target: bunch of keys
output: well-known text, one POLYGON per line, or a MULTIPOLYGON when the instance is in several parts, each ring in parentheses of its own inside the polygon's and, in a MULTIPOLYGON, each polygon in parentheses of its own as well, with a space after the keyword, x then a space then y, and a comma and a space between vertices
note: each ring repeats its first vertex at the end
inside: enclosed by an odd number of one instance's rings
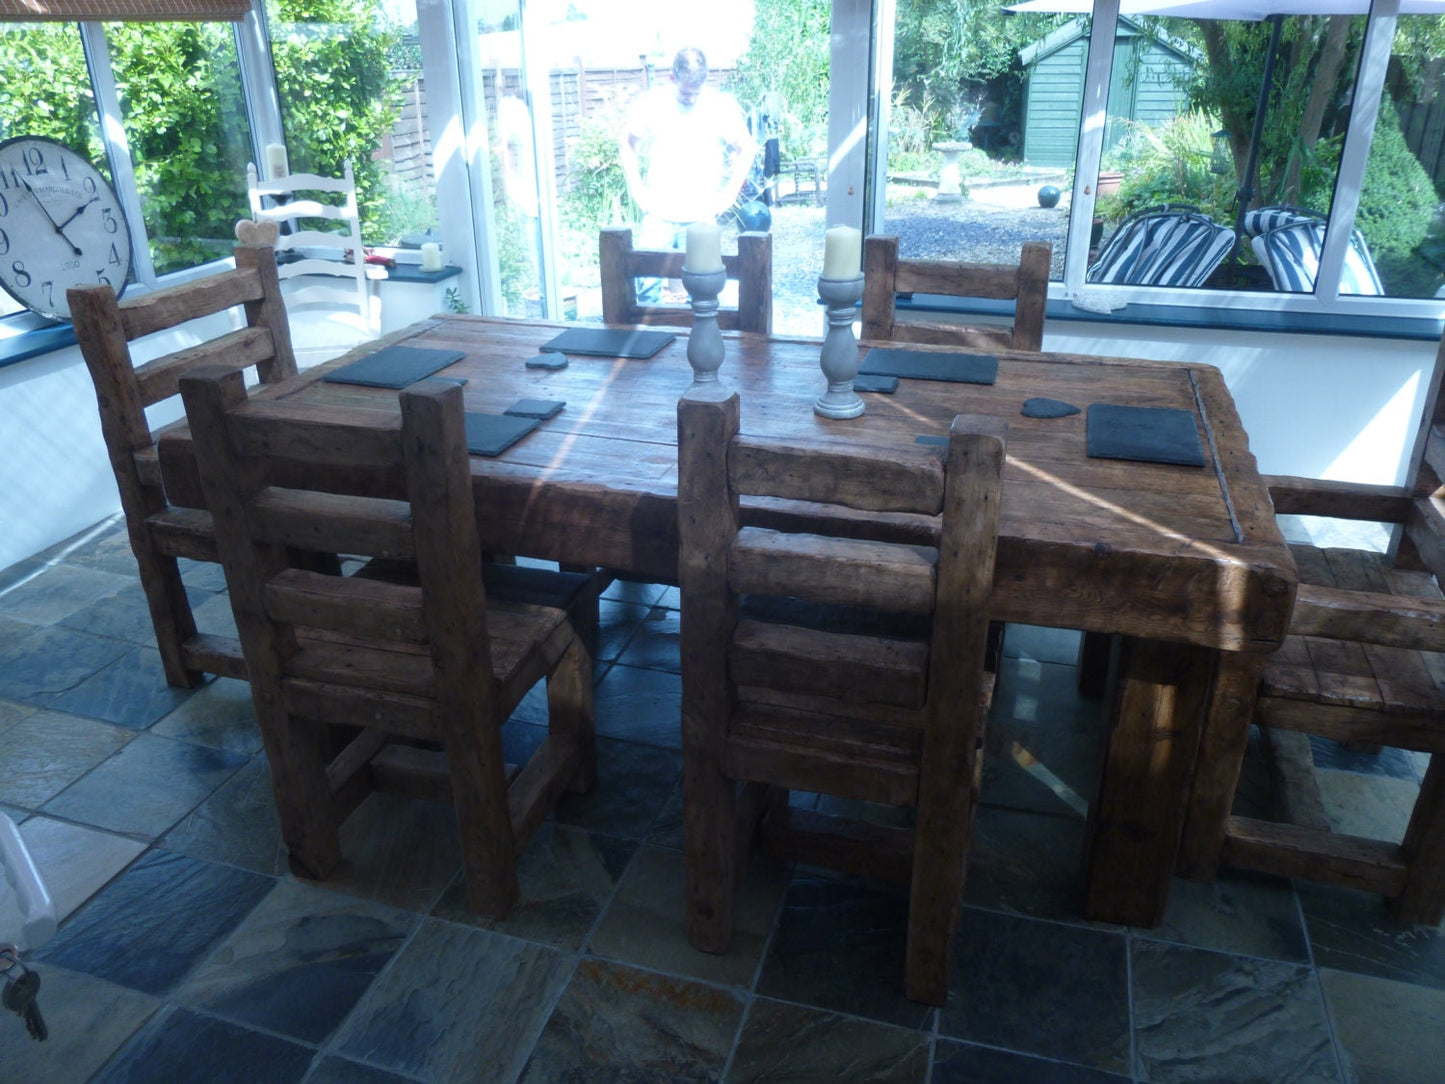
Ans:
POLYGON ((14 947, 7 946, 0 949, 0 976, 4 982, 3 993, 0 997, 4 1007, 17 1014, 24 1020, 30 1036, 37 1041, 44 1041, 49 1033, 41 1014, 37 999, 41 980, 38 973, 28 968, 20 961, 14 947))

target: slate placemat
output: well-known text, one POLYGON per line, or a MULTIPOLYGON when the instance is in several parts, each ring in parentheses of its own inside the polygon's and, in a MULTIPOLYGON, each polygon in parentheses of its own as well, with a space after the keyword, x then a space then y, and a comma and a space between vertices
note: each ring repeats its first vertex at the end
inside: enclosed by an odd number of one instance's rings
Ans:
POLYGON ((539 426, 538 419, 508 415, 499 415, 468 411, 465 415, 465 425, 468 450, 473 454, 488 456, 496 456, 539 426))
POLYGON ((939 353, 893 348, 873 348, 865 355, 860 366, 860 373, 908 378, 983 384, 994 384, 997 376, 998 360, 996 356, 958 353, 939 353))
POLYGON ((676 339, 676 334, 667 332, 603 328, 571 328, 559 334, 539 348, 543 351, 573 354, 639 359, 650 358, 676 339))
POLYGON ((391 345, 325 375, 323 380, 378 387, 401 388, 431 375, 466 356, 461 352, 401 345, 391 345))
POLYGON ((859 373, 854 379, 853 384, 854 390, 860 392, 874 392, 884 394, 892 394, 896 392, 899 380, 897 376, 884 376, 875 374, 859 373))
POLYGON ((562 411, 565 406, 565 401, 529 399, 520 399, 504 412, 508 415, 545 420, 552 418, 562 411))
POLYGON ((1087 453, 1090 457, 1197 466, 1204 466, 1206 462, 1192 412, 1173 408, 1143 407, 1096 403, 1089 405, 1087 413, 1087 453))

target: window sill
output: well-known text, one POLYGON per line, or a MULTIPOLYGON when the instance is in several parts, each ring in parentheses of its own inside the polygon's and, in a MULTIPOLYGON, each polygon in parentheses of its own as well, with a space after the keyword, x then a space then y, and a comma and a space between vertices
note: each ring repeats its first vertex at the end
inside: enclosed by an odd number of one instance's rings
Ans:
MULTIPOLYGON (((1439 317, 1308 312, 1140 303, 1132 302, 1110 314, 1079 309, 1067 298, 1051 298, 1046 305, 1046 320, 1096 324, 1137 325, 1249 332, 1307 334, 1437 342, 1445 331, 1445 321, 1439 317)), ((919 294, 910 299, 898 298, 897 307, 900 312, 955 314, 962 316, 996 316, 1008 319, 1013 314, 1013 302, 919 294)))
POLYGON ((22 313, 0 319, 0 368, 43 354, 59 350, 75 344, 76 338, 72 324, 47 322, 31 313, 22 313))

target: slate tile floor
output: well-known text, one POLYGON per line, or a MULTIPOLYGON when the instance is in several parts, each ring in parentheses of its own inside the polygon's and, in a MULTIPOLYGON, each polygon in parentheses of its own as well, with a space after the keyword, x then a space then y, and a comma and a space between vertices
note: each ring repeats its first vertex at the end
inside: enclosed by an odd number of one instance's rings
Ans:
MULTIPOLYGON (((1445 1054, 1445 941, 1439 931, 1395 926, 1374 897, 1233 874, 1210 886, 1175 880, 1167 921, 1156 931, 1093 925, 1078 918, 1079 854, 1101 728, 1101 705, 1074 694, 1074 633, 1010 627, 990 735, 985 785, 951 1001, 939 1011, 908 1003, 899 992, 905 899, 893 888, 755 861, 742 888, 734 950, 722 958, 692 952, 683 936, 676 590, 618 582, 607 592, 598 668, 600 783, 594 795, 569 797, 525 853, 522 902, 505 921, 489 925, 464 910, 450 811, 375 795, 345 826, 346 868, 324 886, 288 874, 245 684, 218 679, 190 693, 164 687, 123 532, 114 521, 0 573, 0 808, 17 820, 65 918, 57 935, 35 955, 51 1040, 31 1043, 17 1018, 0 1015, 0 1080, 322 1082, 455 1081, 932 1081, 942 1084, 1138 1081, 1440 1081, 1445 1054)), ((1328 805, 1339 817, 1396 824, 1422 768, 1410 757, 1363 758, 1322 747, 1328 805)), ((187 569, 204 622, 223 629, 230 616, 216 568, 187 569)), ((514 750, 536 743, 543 702, 530 696, 506 729, 514 750)))

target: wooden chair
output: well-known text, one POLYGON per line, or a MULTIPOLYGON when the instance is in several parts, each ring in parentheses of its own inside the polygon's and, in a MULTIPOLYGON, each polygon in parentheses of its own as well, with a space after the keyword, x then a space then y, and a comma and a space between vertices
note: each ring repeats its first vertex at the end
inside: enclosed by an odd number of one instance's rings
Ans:
POLYGON ((1013 350, 1037 352, 1041 350, 1053 246, 1043 242, 1025 242, 1018 266, 900 259, 898 237, 871 235, 864 242, 865 283, 862 310, 862 336, 864 340, 954 345, 986 350, 1013 350), (925 293, 1015 301, 1014 323, 1009 327, 979 327, 955 323, 897 319, 896 300, 900 293, 925 293))
MULTIPOLYGON (((624 325, 646 324, 691 327, 694 315, 688 306, 643 306, 637 300, 636 277, 677 277, 681 274, 685 255, 682 251, 634 249, 630 227, 606 227, 600 231, 599 251, 604 323, 624 325)), ((772 324, 772 234, 744 232, 738 236, 738 254, 722 256, 727 275, 738 282, 738 308, 718 311, 718 324, 721 329, 771 334, 772 324)))
POLYGON ((979 753, 992 682, 984 667, 1006 428, 996 418, 955 418, 944 462, 925 451, 906 456, 766 444, 739 436, 738 396, 698 390, 678 404, 684 775, 689 940, 702 951, 726 952, 732 933, 734 891, 753 837, 775 857, 833 866, 849 873, 911 880, 905 991, 910 998, 940 1005, 946 996, 981 764, 979 753), (937 552, 892 543, 739 527, 739 496, 747 494, 882 512, 917 512, 942 516, 942 541, 937 552), (790 809, 781 787, 917 808, 915 830, 891 829, 790 809))
POLYGON ((239 375, 211 369, 186 377, 181 383, 204 492, 215 514, 218 546, 243 646, 291 868, 301 876, 325 879, 340 863, 338 826, 372 786, 455 804, 470 907, 493 917, 504 915, 518 894, 516 857, 565 789, 590 789, 595 773, 590 635, 596 626, 597 599, 586 576, 507 566, 491 568, 485 583, 459 385, 436 378, 403 389, 400 414, 355 409, 301 429, 281 402, 246 399, 239 375), (505 764, 500 728, 527 690, 546 677, 550 733, 521 770, 505 764), (385 558, 391 576, 321 574, 297 566, 290 548, 320 544, 335 552, 385 558), (351 743, 328 760, 328 726, 361 726, 351 743))
POLYGON ((1445 349, 1442 343, 1425 417, 1405 487, 1375 486, 1278 476, 1267 478, 1277 513, 1398 524, 1394 554, 1293 545, 1300 583, 1285 645, 1247 673, 1248 687, 1217 690, 1204 736, 1181 854, 1181 873, 1210 880, 1220 864, 1380 893, 1401 920, 1437 926, 1445 915, 1445 603, 1439 590, 1445 571, 1445 509, 1439 487, 1445 464, 1437 395, 1445 349), (1402 842, 1368 839, 1331 832, 1316 783, 1309 733, 1374 753, 1386 745, 1432 755, 1402 842), (1232 798, 1245 754, 1247 721, 1258 724, 1265 749, 1272 753, 1279 821, 1231 815, 1232 798))
POLYGON ((206 672, 242 678, 247 674, 237 639, 198 634, 178 566, 178 558, 215 562, 217 558, 210 513, 170 506, 161 484, 159 458, 145 409, 177 396, 179 376, 206 362, 225 361, 237 367, 254 367, 263 383, 277 382, 297 373, 272 250, 264 246, 239 246, 235 251, 236 269, 119 301, 110 287, 102 285, 70 289, 68 297, 76 336, 96 389, 101 425, 168 682, 177 686, 194 686, 206 672), (197 343, 193 333, 187 345, 151 360, 137 361, 137 340, 234 307, 244 307, 245 326, 197 343))

